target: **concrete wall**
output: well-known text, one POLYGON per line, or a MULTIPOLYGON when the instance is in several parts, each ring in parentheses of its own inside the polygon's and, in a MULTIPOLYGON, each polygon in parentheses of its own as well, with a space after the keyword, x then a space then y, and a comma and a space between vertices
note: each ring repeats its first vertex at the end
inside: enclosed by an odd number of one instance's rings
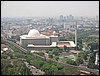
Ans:
POLYGON ((45 38, 43 39, 21 39, 21 41, 20 41, 22 46, 27 46, 28 44, 39 45, 50 45, 50 39, 45 38))

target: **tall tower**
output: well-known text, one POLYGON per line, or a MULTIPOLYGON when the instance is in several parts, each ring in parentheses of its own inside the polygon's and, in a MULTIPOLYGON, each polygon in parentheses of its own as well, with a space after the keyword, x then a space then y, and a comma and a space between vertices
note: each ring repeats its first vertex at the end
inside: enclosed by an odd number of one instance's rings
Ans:
POLYGON ((76 49, 77 51, 77 22, 76 20, 75 31, 75 39, 76 49))

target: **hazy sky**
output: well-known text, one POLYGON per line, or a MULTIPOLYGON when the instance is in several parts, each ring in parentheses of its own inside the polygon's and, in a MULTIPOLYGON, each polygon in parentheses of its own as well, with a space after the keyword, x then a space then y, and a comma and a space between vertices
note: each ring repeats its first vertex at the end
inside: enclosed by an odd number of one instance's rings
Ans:
POLYGON ((94 16, 99 15, 99 1, 2 1, 1 8, 1 16, 4 17, 14 17, 25 16, 25 17, 29 16, 38 17, 42 16, 46 17, 47 15, 47 17, 54 16, 64 15, 65 16, 72 14, 74 16, 94 16))

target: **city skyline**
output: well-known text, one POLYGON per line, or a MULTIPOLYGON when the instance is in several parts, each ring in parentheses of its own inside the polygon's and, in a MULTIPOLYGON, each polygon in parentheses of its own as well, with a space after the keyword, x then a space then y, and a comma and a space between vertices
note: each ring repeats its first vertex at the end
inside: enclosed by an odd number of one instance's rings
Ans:
POLYGON ((1 8, 1 17, 35 17, 33 16, 38 17, 43 17, 41 16, 47 17, 64 15, 65 16, 70 15, 70 14, 74 16, 82 16, 86 17, 87 16, 89 17, 99 15, 99 1, 2 1, 1 8))

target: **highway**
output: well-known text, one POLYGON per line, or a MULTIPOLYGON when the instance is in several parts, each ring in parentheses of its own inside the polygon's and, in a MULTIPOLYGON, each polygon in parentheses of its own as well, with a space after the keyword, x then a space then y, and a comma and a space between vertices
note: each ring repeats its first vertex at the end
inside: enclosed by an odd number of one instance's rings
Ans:
MULTIPOLYGON (((38 57, 43 59, 47 61, 51 60, 52 61, 55 63, 63 64, 65 66, 77 67, 81 70, 84 70, 92 73, 96 75, 99 75, 99 70, 87 68, 83 66, 76 66, 68 64, 61 62, 56 61, 52 59, 43 57, 39 55, 35 54, 33 55, 37 56, 38 56, 38 57)), ((29 51, 23 48, 19 45, 18 45, 15 43, 11 41, 5 40, 3 41, 6 41, 14 45, 15 47, 19 48, 22 52, 27 53, 29 51)))

